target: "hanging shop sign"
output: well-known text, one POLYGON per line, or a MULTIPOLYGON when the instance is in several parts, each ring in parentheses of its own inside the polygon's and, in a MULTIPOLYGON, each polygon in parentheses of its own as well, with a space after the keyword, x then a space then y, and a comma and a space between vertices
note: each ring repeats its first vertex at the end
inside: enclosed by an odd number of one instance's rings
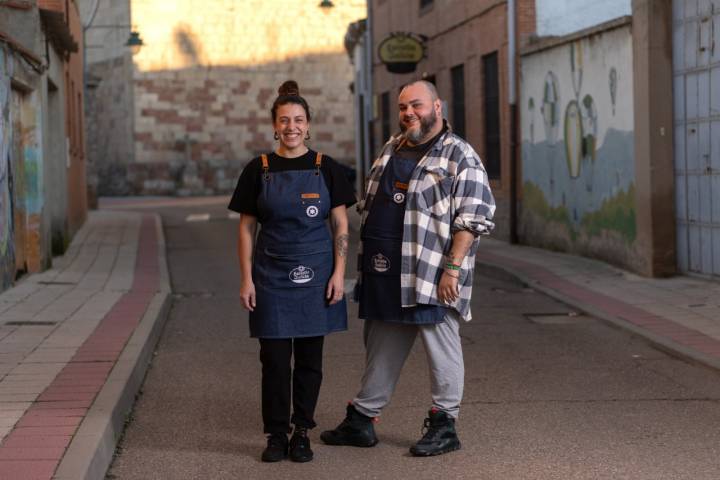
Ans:
POLYGON ((380 60, 385 64, 388 71, 392 73, 409 73, 415 71, 417 64, 425 57, 426 49, 426 41, 427 37, 405 32, 396 32, 391 34, 380 43, 378 47, 378 52, 380 60))

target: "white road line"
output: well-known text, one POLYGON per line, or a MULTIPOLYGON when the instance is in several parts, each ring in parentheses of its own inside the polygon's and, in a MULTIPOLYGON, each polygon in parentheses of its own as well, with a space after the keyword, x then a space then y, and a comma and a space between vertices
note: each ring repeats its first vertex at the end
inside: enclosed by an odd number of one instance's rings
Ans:
POLYGON ((239 213, 235 212, 228 212, 228 218, 231 219, 239 219, 241 215, 239 213))
POLYGON ((201 214, 190 214, 186 217, 185 221, 188 222, 192 222, 209 221, 210 217, 210 213, 203 213, 201 214))

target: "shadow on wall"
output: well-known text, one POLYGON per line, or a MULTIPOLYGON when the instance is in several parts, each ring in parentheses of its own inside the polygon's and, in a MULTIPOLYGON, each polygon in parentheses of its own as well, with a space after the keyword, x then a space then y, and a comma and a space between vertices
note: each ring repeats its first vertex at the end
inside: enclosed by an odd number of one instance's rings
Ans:
POLYGON ((199 66, 206 62, 202 60, 204 57, 201 51, 201 45, 196 36, 189 26, 182 24, 175 29, 173 36, 178 49, 182 56, 186 65, 191 66, 199 66))
POLYGON ((346 53, 297 55, 279 61, 242 66, 228 65, 210 65, 198 37, 186 25, 180 25, 173 33, 174 46, 186 67, 180 69, 139 71, 129 56, 93 65, 89 68, 97 80, 89 101, 88 122, 91 126, 88 136, 90 163, 96 176, 98 195, 214 195, 232 192, 242 168, 251 158, 272 150, 275 144, 270 117, 270 109, 279 85, 289 77, 298 81, 302 94, 310 104, 312 117, 310 148, 321 151, 352 169, 355 156, 352 94, 349 87, 352 80, 352 67, 346 53))

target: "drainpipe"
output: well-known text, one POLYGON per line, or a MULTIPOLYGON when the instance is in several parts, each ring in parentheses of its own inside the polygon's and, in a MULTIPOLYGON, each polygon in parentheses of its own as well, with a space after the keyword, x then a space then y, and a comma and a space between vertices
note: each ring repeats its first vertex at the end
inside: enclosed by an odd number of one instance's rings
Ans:
POLYGON ((516 67, 516 0, 508 0, 507 5, 508 39, 508 100, 510 111, 510 209, 509 216, 510 244, 518 244, 517 225, 517 157, 518 141, 517 137, 518 121, 517 96, 516 67))
POLYGON ((82 72, 83 74, 83 101, 86 102, 87 94, 86 96, 87 91, 86 87, 87 83, 87 60, 86 37, 86 32, 91 26, 96 16, 98 9, 99 4, 99 0, 95 0, 91 9, 89 18, 86 23, 82 22, 81 18, 82 35, 83 49, 83 60, 82 58, 83 66, 82 72))
POLYGON ((365 54, 365 88, 364 103, 363 107, 365 112, 363 130, 364 130, 363 139, 365 146, 365 157, 363 161, 364 170, 360 176, 363 180, 358 193, 362 195, 362 191, 364 188, 364 182, 365 176, 369 170, 375 153, 372 148, 370 140, 372 132, 373 113, 372 109, 373 105, 373 60, 374 56, 373 47, 373 0, 367 0, 366 40, 364 52, 365 54))

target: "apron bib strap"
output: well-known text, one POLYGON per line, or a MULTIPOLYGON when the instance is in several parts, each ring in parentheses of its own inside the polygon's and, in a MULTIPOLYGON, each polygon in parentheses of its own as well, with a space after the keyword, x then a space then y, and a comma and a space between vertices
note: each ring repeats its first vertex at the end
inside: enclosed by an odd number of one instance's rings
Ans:
POLYGON ((263 176, 264 180, 268 181, 269 179, 269 165, 268 158, 266 154, 262 154, 261 157, 263 176))
POLYGON ((316 170, 316 175, 320 175, 320 170, 322 159, 322 153, 318 152, 316 156, 315 164, 316 170))

